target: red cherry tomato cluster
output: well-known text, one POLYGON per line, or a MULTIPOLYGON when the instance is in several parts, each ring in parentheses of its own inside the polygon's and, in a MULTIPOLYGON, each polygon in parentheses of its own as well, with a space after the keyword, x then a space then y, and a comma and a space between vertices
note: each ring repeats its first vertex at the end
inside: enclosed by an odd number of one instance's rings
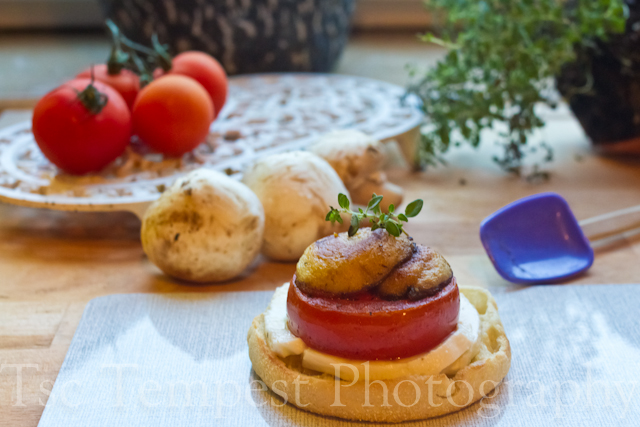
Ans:
POLYGON ((154 150, 168 156, 179 156, 194 149, 206 138, 211 123, 218 115, 226 100, 228 83, 225 71, 215 59, 205 52, 183 52, 172 59, 170 71, 156 73, 156 78, 142 88, 137 74, 125 68, 111 75, 107 64, 101 64, 83 71, 73 79, 44 96, 35 107, 32 126, 34 137, 43 154, 53 163, 65 172, 72 174, 84 174, 101 170, 121 155, 134 135, 154 150))

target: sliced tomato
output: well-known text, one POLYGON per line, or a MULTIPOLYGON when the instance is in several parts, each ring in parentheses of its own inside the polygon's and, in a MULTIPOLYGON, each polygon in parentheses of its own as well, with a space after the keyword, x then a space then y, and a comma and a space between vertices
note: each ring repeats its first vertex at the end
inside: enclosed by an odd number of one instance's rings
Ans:
POLYGON ((394 301, 384 300, 369 292, 364 292, 350 299, 322 296, 310 296, 302 292, 295 284, 295 276, 289 289, 287 303, 290 330, 312 348, 332 355, 359 360, 388 360, 408 357, 429 351, 445 340, 457 327, 460 303, 459 292, 455 278, 434 296, 415 301, 405 300, 394 301))

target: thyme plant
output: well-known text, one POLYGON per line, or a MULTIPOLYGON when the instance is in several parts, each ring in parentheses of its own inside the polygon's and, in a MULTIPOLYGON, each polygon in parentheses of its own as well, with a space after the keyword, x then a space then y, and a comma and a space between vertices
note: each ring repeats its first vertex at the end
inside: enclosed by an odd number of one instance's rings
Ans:
MULTIPOLYGON (((575 60, 577 50, 594 44, 594 40, 603 40, 624 30, 627 8, 622 0, 426 0, 426 7, 445 19, 439 38, 430 33, 422 36, 422 41, 436 43, 449 49, 446 57, 410 86, 409 91, 421 97, 428 125, 423 133, 419 151, 419 158, 423 166, 444 164, 443 154, 452 147, 467 143, 476 148, 480 144, 483 131, 495 128, 502 155, 494 157, 494 161, 506 171, 519 175, 523 174, 523 159, 534 151, 544 150, 543 163, 553 160, 552 148, 543 142, 532 144, 529 139, 534 132, 545 124, 534 107, 540 103, 556 108, 557 96, 553 89, 555 77, 560 74, 563 66, 575 60)), ((546 173, 535 164, 528 178, 546 177, 546 173)), ((415 80, 416 69, 411 73, 415 80)))

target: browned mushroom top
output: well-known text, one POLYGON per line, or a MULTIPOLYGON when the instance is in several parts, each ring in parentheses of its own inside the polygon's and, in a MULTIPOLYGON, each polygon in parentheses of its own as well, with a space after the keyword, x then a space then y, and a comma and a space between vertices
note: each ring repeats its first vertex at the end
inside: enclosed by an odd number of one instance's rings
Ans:
POLYGON ((329 236, 315 242, 307 248, 297 264, 296 273, 296 284, 307 293, 351 294, 368 289, 374 289, 380 296, 390 299, 399 299, 404 298, 419 299, 434 293, 436 289, 451 279, 452 273, 450 266, 442 256, 429 248, 414 244, 411 239, 403 235, 397 238, 392 236, 382 229, 373 231, 369 228, 361 228, 355 236, 348 237, 347 232, 329 236))
POLYGON ((453 272, 447 261, 441 255, 430 248, 422 245, 417 245, 416 250, 411 258, 394 269, 388 277, 376 288, 376 292, 381 296, 388 299, 395 299, 408 298, 412 300, 420 299, 433 294, 443 285, 447 283, 453 276, 453 272))

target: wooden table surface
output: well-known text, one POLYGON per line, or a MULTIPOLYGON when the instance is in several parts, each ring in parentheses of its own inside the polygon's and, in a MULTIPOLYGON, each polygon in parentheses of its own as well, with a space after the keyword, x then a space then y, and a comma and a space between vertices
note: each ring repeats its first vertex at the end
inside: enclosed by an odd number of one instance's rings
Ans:
MULTIPOLYGON (((294 271, 295 264, 269 262, 261 259, 241 278, 221 285, 197 286, 169 279, 145 258, 139 239, 140 221, 131 214, 67 213, 0 205, 0 426, 36 426, 86 303, 94 297, 116 293, 138 293, 213 292, 270 290, 288 280, 294 271), (22 368, 21 382, 16 373, 22 368)), ((494 147, 489 139, 481 151, 461 149, 447 156, 450 166, 417 173, 399 169, 389 172, 393 180, 406 190, 406 200, 421 198, 426 202, 422 213, 406 227, 417 241, 434 247, 448 259, 460 283, 464 285, 493 286, 509 286, 494 270, 479 241, 478 231, 481 220, 500 207, 518 198, 544 191, 556 191, 566 198, 579 219, 634 205, 640 204, 640 162, 633 160, 617 160, 595 156, 576 122, 566 110, 545 114, 548 123, 541 136, 555 148, 556 160, 550 167, 553 176, 547 183, 533 184, 504 174, 489 159, 494 147)), ((571 283, 627 283, 640 281, 640 238, 624 238, 596 247, 596 261, 588 273, 576 279, 571 283)), ((362 52, 350 52, 354 60, 352 72, 363 75, 375 74, 361 60, 370 56, 362 52)), ((29 116, 29 112, 9 112, 0 117, 0 128, 29 116)))

